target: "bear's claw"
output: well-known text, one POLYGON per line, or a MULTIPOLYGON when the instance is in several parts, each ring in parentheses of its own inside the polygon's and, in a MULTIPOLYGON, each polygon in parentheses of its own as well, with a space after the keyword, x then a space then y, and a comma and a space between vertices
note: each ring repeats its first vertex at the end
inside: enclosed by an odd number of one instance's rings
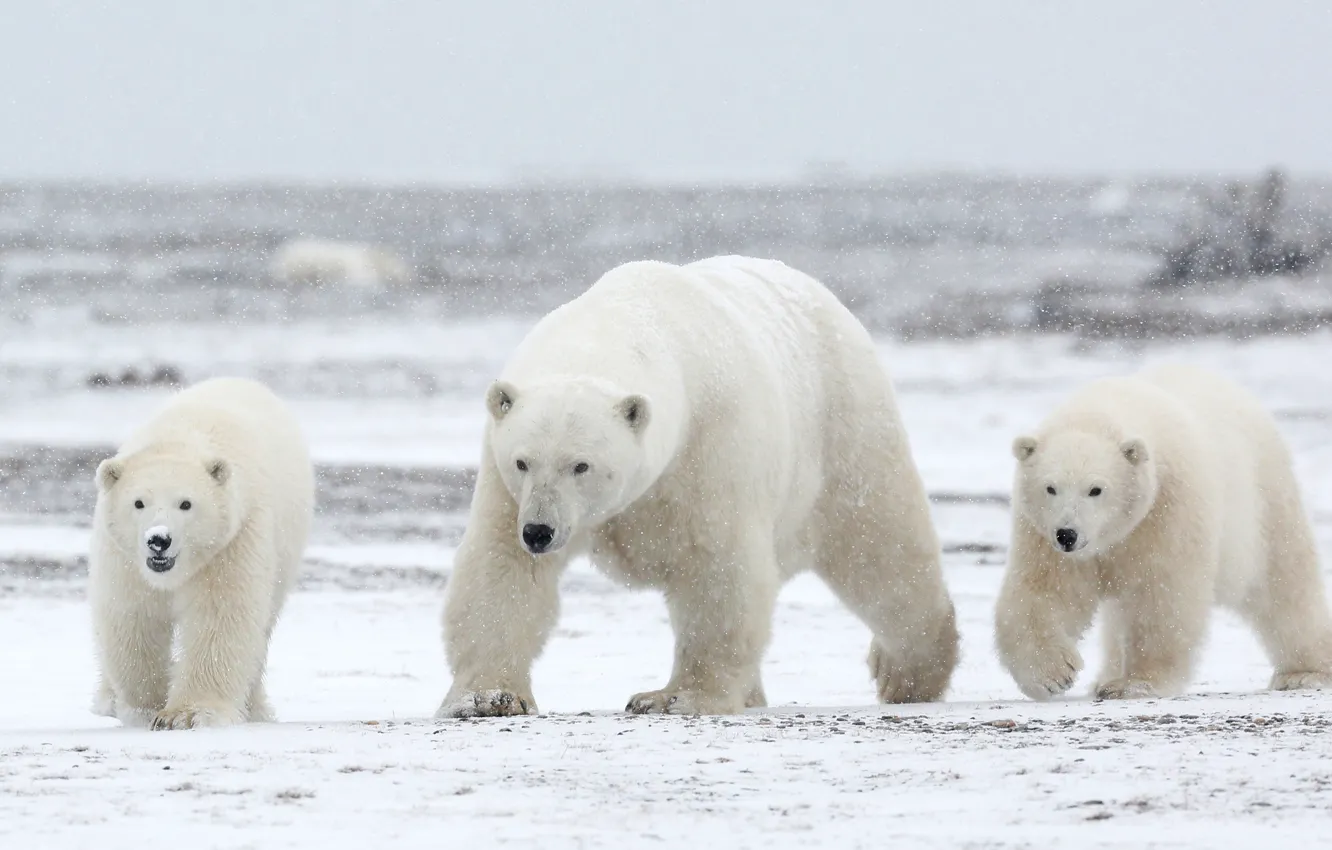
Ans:
POLYGON ((201 705, 184 705, 174 708, 167 708, 157 713, 151 723, 151 728, 156 731, 228 726, 243 722, 244 718, 236 716, 236 713, 225 708, 201 705))
POLYGON ((632 697, 626 705, 625 712, 637 714, 658 713, 671 713, 671 708, 678 703, 678 696, 672 695, 663 700, 661 694, 643 694, 632 697))
POLYGON ((726 696, 691 690, 671 691, 664 690, 641 693, 631 697, 626 706, 626 712, 633 714, 663 714, 693 716, 700 715, 716 715, 741 713, 744 709, 743 701, 735 701, 726 696))
POLYGON ((1158 693, 1153 685, 1145 680, 1126 678, 1121 678, 1104 682, 1096 687, 1095 696, 1097 700, 1157 698, 1158 693))
POLYGON ((1033 699, 1043 700, 1062 695, 1071 688, 1082 667, 1082 658, 1075 648, 1055 648, 1044 651, 1041 657, 1032 662, 1027 675, 1018 678, 1019 685, 1024 694, 1033 699))
POLYGON ((435 715, 440 719, 460 719, 484 717, 499 717, 533 715, 538 713, 535 703, 528 698, 503 689, 491 689, 487 690, 466 692, 456 699, 444 703, 435 715))
POLYGON ((1309 672, 1278 672, 1274 674, 1270 683, 1270 689, 1281 691, 1287 690, 1320 689, 1332 688, 1332 674, 1321 672, 1307 671, 1309 672))

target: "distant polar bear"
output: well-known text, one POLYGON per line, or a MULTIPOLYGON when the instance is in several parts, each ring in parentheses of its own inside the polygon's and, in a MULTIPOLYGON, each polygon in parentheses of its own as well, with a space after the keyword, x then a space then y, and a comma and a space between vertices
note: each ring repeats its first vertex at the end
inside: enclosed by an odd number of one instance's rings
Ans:
POLYGON ((1288 450, 1271 418, 1250 394, 1222 378, 1195 368, 1169 365, 1131 377, 1093 382, 1055 412, 1035 437, 1017 438, 1011 560, 997 607, 997 646, 1002 661, 1026 695, 1041 700, 1067 691, 1083 664, 1076 645, 1104 602, 1105 661, 1094 694, 1105 699, 1177 694, 1187 686, 1198 650, 1203 644, 1211 604, 1220 604, 1239 612, 1257 632, 1275 669, 1273 689, 1324 687, 1332 681, 1332 631, 1313 536, 1303 509, 1288 450))
POLYGON ((944 694, 957 659, 957 634, 927 501, 889 383, 868 333, 819 282, 776 261, 724 256, 683 266, 639 261, 615 268, 578 298, 551 313, 533 328, 487 395, 488 419, 478 483, 445 604, 443 632, 454 681, 438 713, 443 717, 537 713, 529 672, 557 620, 559 575, 573 555, 587 553, 597 566, 626 583, 663 589, 676 638, 674 670, 663 689, 632 696, 626 709, 633 713, 720 714, 766 704, 759 673, 778 591, 785 578, 812 567, 873 631, 870 665, 882 701, 933 701, 944 694))
POLYGON ((315 239, 293 239, 283 244, 270 261, 270 273, 275 279, 294 284, 313 285, 346 285, 362 287, 378 287, 409 284, 413 277, 411 269, 393 252, 385 247, 362 243, 315 239))
POLYGON ((90 569, 90 598, 102 681, 94 710, 133 724, 175 729, 273 719, 263 685, 269 639, 288 590, 293 586, 311 522, 314 493, 313 469, 297 422, 286 406, 263 385, 241 379, 214 379, 185 390, 128 439, 116 456, 99 464, 90 569), (179 631, 179 659, 172 663, 173 629, 179 631))

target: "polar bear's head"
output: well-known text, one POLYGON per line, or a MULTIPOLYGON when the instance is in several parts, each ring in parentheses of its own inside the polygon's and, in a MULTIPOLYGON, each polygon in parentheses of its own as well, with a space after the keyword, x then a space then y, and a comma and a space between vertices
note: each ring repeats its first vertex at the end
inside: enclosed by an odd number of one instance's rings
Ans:
POLYGON ((189 453, 150 449, 127 456, 106 459, 97 467, 98 517, 112 541, 139 567, 141 573, 151 585, 165 589, 179 586, 231 542, 236 534, 242 518, 231 464, 223 458, 200 458, 189 453))
POLYGON ((599 525, 625 509, 655 478, 645 447, 645 436, 651 420, 651 404, 646 396, 622 391, 605 382, 588 379, 569 379, 521 387, 502 381, 494 383, 487 392, 487 405, 491 418, 490 449, 503 482, 519 507, 516 533, 525 549, 535 555, 559 551, 579 530, 599 525))
POLYGON ((1057 551, 1079 557, 1093 557, 1127 538, 1149 512, 1157 496, 1157 469, 1145 442, 1137 438, 1113 439, 1105 435, 1077 430, 1056 430, 1039 438, 1024 436, 1013 441, 1013 453, 1019 462, 1014 489, 1015 508, 1057 551))

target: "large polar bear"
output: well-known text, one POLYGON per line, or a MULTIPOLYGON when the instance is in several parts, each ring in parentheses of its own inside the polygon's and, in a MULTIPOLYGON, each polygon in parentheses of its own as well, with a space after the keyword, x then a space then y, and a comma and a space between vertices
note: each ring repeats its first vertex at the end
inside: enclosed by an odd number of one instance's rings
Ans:
POLYGON ((731 713, 766 704, 759 671, 779 587, 793 572, 812 567, 872 630, 871 666, 882 701, 926 701, 942 697, 956 662, 958 640, 926 497, 887 378, 868 333, 823 285, 776 261, 724 256, 683 266, 637 261, 612 270, 580 297, 549 314, 532 330, 486 395, 489 417, 476 492, 445 604, 443 632, 454 681, 438 713, 442 717, 536 713, 529 672, 557 620, 559 574, 573 555, 587 553, 598 566, 626 583, 663 589, 676 639, 674 670, 664 688, 631 697, 626 710, 637 713, 731 713))
POLYGON ((272 719, 263 685, 269 639, 287 593, 295 581, 312 518, 314 476, 306 445, 294 416, 280 400, 261 384, 239 379, 213 379, 182 392, 127 440, 117 455, 99 464, 90 569, 90 597, 102 681, 94 709, 130 724, 150 724, 155 728, 185 728, 272 719), (173 630, 179 630, 179 659, 172 663, 173 630))
POLYGON ((1332 630, 1311 529, 1303 511, 1289 453, 1271 417, 1250 394, 1218 376, 1195 368, 1169 365, 1134 376, 1093 382, 1051 415, 1036 435, 1014 441, 1016 460, 1011 558, 997 607, 997 645, 1002 662, 1027 696, 1041 700, 1067 691, 1083 664, 1076 646, 1099 608, 1104 607, 1105 660, 1095 692, 1100 699, 1176 694, 1187 686, 1213 602, 1236 610, 1256 630, 1275 668, 1272 689, 1323 687, 1332 682, 1332 630))

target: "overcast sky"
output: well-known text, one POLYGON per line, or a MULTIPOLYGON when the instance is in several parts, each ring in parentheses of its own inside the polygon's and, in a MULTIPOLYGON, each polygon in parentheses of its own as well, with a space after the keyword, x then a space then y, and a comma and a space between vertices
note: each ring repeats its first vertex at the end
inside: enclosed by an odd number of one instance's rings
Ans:
POLYGON ((1327 2, 1237 0, 1132 2, 753 0, 584 0, 570 3, 512 0, 437 2, 127 0, 113 3, 0 0, 0 177, 59 177, 473 182, 587 172, 661 180, 790 178, 813 162, 844 162, 857 171, 897 173, 921 169, 1001 169, 1031 173, 1252 171, 1277 162, 1299 172, 1332 173, 1332 9, 1327 2))

